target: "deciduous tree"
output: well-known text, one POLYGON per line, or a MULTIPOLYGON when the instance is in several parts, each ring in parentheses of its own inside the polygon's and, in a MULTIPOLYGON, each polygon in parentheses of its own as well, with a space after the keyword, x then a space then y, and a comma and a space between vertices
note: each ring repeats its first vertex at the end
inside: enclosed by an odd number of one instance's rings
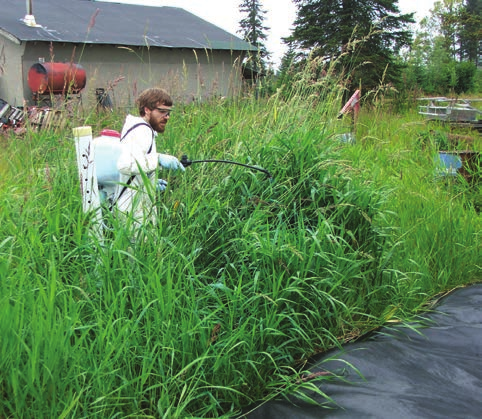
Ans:
POLYGON ((482 0, 466 0, 461 12, 460 51, 461 59, 470 61, 477 66, 482 63, 481 59, 482 49, 481 45, 482 41, 482 0))

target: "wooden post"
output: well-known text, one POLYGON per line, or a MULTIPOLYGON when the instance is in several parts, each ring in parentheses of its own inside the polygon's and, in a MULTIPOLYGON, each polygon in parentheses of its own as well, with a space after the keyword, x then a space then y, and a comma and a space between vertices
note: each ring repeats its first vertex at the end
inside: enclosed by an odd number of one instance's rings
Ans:
POLYGON ((352 132, 342 134, 338 136, 342 142, 354 144, 356 140, 356 126, 359 112, 360 108, 360 104, 361 90, 357 89, 351 97, 346 103, 340 111, 338 115, 338 119, 341 119, 345 114, 350 113, 352 114, 352 132))
POLYGON ((355 92, 347 102, 339 113, 339 115, 342 115, 351 111, 353 111, 353 125, 354 129, 356 128, 356 124, 360 108, 360 100, 361 92, 358 88, 355 92))

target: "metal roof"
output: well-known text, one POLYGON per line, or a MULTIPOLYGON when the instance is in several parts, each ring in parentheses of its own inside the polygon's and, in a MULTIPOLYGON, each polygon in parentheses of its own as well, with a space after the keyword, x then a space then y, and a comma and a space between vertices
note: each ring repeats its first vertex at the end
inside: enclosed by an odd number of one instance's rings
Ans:
POLYGON ((159 7, 102 2, 87 0, 33 0, 32 14, 38 27, 27 26, 24 22, 27 11, 26 1, 16 0, 0 0, 0 34, 14 42, 35 41, 123 45, 124 46, 141 46, 175 48, 233 50, 243 51, 256 49, 245 41, 181 8, 163 6, 159 7))

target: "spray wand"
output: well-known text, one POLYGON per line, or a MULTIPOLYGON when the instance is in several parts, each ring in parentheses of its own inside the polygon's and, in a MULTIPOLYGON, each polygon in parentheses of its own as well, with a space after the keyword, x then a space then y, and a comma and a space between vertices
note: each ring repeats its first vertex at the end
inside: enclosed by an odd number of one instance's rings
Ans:
POLYGON ((263 172, 270 180, 273 176, 265 169, 255 166, 253 166, 233 161, 213 159, 201 160, 189 160, 186 154, 181 157, 180 163, 185 167, 187 167, 195 163, 221 163, 237 165, 263 172))

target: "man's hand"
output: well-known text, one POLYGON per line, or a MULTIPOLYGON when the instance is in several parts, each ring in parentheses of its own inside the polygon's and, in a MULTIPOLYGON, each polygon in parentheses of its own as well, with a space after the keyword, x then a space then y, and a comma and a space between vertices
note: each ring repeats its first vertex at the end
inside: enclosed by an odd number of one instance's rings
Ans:
POLYGON ((159 164, 162 168, 175 170, 179 169, 185 172, 185 168, 177 158, 173 156, 165 154, 158 154, 158 158, 159 164))
POLYGON ((168 182, 166 180, 162 179, 158 179, 157 182, 156 186, 156 190, 157 192, 161 192, 165 190, 167 188, 168 182))

